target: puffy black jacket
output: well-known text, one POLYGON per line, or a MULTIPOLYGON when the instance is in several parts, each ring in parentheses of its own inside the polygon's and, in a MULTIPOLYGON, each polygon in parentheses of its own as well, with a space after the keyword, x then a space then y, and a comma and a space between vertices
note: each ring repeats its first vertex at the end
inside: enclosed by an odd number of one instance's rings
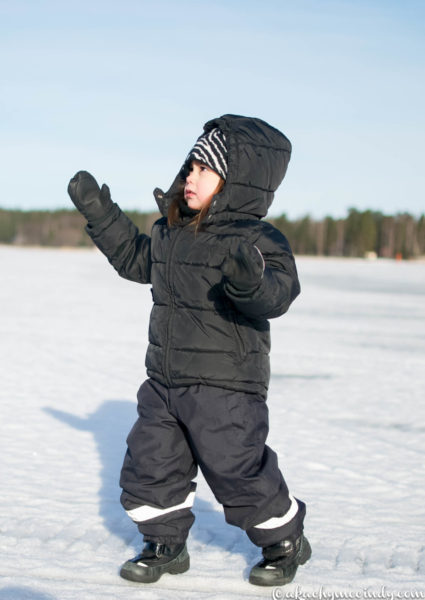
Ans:
POLYGON ((269 360, 270 342, 268 319, 284 314, 300 290, 294 260, 287 240, 278 230, 260 219, 266 215, 276 189, 284 177, 290 157, 291 145, 285 136, 261 120, 226 114, 205 124, 204 130, 217 126, 225 133, 228 151, 228 172, 225 187, 213 199, 205 221, 197 233, 192 226, 179 225, 168 228, 166 215, 173 191, 183 176, 182 169, 167 194, 158 189, 154 192, 160 210, 164 216, 153 225, 151 237, 139 233, 134 225, 116 205, 106 218, 87 227, 87 232, 122 277, 142 283, 151 283, 154 304, 151 312, 146 367, 149 376, 170 387, 186 386, 198 383, 266 395, 270 374, 269 360), (225 282, 220 268, 226 256, 235 251, 241 239, 258 247, 263 256, 266 266, 261 284, 249 298, 241 296, 225 282))

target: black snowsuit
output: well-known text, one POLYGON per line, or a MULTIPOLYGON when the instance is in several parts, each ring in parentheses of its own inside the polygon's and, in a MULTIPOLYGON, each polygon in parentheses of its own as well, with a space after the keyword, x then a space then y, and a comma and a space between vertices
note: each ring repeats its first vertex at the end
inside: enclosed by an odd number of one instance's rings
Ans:
POLYGON ((121 476, 123 506, 148 540, 171 543, 184 541, 194 519, 190 509, 195 485, 192 481, 199 465, 219 502, 223 504, 227 521, 245 529, 253 542, 262 547, 301 532, 306 506, 291 497, 278 467, 275 453, 265 445, 268 429, 266 397, 270 374, 269 359, 270 343, 268 319, 284 314, 300 291, 294 260, 287 240, 279 231, 260 219, 266 215, 276 189, 285 176, 292 146, 285 136, 261 120, 230 115, 226 115, 205 124, 205 131, 218 126, 225 135, 228 154, 228 171, 225 186, 214 198, 200 230, 196 232, 184 216, 177 226, 168 227, 167 220, 168 205, 185 175, 182 168, 167 194, 155 189, 155 196, 163 217, 153 225, 151 237, 142 235, 117 205, 99 223, 90 223, 86 231, 122 277, 142 283, 151 283, 154 303, 151 314, 146 365, 149 378, 141 387, 138 396, 139 418, 128 437, 128 448, 121 476), (227 255, 235 253, 240 242, 255 245, 265 260, 264 276, 258 288, 248 296, 240 292, 224 279, 220 268, 227 255))

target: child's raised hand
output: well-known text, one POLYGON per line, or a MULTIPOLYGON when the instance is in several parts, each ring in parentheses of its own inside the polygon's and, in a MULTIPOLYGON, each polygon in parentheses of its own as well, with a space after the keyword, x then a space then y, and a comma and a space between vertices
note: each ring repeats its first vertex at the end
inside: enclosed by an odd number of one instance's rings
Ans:
POLYGON ((68 187, 68 193, 72 201, 76 207, 86 218, 90 222, 103 217, 111 208, 113 204, 111 198, 108 186, 103 184, 101 189, 95 179, 91 174, 85 171, 79 171, 70 181, 68 187))
POLYGON ((222 273, 230 285, 237 290, 244 293, 248 293, 255 290, 259 285, 263 276, 265 264, 262 254, 258 248, 246 242, 241 241, 238 246, 235 253, 227 255, 221 266, 222 273))

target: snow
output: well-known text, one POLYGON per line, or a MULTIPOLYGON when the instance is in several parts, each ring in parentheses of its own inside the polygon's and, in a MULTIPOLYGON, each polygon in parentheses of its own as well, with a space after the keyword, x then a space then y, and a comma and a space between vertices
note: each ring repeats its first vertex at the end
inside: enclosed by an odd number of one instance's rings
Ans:
MULTIPOLYGON (((141 541, 136 528, 119 505, 118 477, 127 434, 136 417, 136 391, 145 378, 144 357, 151 300, 149 288, 120 279, 100 253, 90 250, 59 250, 0 246, 1 419, 0 542, 0 600, 189 599, 272 598, 272 589, 252 587, 247 580, 249 569, 259 558, 259 550, 250 543, 243 532, 225 523, 222 512, 201 476, 194 510, 197 516, 189 541, 191 571, 179 576, 164 575, 155 585, 130 584, 117 576, 120 564, 139 550, 141 541)), ((299 569, 294 583, 274 591, 274 598, 296 598, 354 591, 366 596, 367 590, 383 595, 383 590, 406 591, 425 590, 425 544, 423 539, 425 460, 425 265, 420 263, 307 258, 297 258, 303 291, 287 315, 272 322, 272 378, 269 397, 271 424, 269 443, 279 454, 281 467, 292 493, 307 503, 306 533, 313 548, 312 560, 299 569)))

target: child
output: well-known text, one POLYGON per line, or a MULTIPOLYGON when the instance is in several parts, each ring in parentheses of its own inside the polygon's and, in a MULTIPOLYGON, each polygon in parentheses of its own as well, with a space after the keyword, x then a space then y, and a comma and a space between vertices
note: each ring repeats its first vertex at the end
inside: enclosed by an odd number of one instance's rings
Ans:
POLYGON ((194 517, 191 511, 196 485, 193 481, 199 467, 218 501, 223 505, 226 521, 245 530, 251 541, 262 549, 263 559, 251 569, 249 582, 259 585, 281 585, 292 581, 298 567, 310 558, 311 548, 302 533, 306 505, 290 495, 278 467, 276 454, 265 444, 268 433, 267 391, 269 380, 269 319, 285 313, 300 290, 294 260, 286 237, 263 220, 286 171, 291 151, 289 139, 260 119, 226 115, 208 122, 167 194, 156 188, 155 197, 163 217, 153 225, 151 237, 142 234, 111 199, 107 185, 100 188, 89 172, 77 172, 67 189, 75 205, 88 220, 87 232, 122 277, 141 283, 151 283, 153 298, 146 363, 148 378, 138 392, 138 419, 127 438, 128 447, 120 478, 122 505, 144 536, 144 551, 123 565, 120 574, 128 580, 153 583, 164 573, 178 574, 190 569, 186 541, 194 517))

